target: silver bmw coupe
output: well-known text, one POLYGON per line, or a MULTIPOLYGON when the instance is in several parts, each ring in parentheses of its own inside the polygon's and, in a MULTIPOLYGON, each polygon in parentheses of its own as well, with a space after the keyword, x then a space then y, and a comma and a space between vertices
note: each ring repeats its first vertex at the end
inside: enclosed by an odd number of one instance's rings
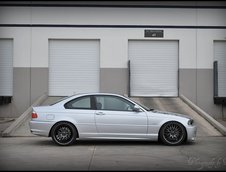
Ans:
POLYGON ((188 141, 194 141, 196 136, 197 127, 194 125, 194 121, 189 116, 168 112, 164 112, 148 108, 126 97, 117 94, 99 93, 95 93, 91 94, 79 94, 64 98, 52 105, 46 106, 33 107, 32 120, 29 122, 31 133, 42 136, 51 137, 54 142, 59 145, 64 146, 72 144, 77 140, 92 139, 99 139, 140 140, 161 141, 165 144, 170 145, 178 145, 188 141))

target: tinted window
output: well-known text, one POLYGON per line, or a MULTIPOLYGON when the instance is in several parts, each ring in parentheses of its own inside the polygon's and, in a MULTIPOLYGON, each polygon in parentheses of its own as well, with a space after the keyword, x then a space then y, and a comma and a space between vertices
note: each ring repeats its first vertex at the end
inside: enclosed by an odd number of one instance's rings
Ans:
POLYGON ((91 109, 91 98, 89 97, 81 97, 83 98, 78 98, 71 101, 65 104, 65 108, 68 109, 91 109))
POLYGON ((96 96, 96 105, 98 110, 105 110, 122 111, 132 111, 134 105, 130 102, 122 98, 114 96, 96 96))

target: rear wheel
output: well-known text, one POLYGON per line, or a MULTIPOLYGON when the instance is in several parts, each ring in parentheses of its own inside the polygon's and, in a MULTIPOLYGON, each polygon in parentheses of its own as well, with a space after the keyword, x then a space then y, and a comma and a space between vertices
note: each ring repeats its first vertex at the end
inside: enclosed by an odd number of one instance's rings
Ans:
POLYGON ((183 125, 177 122, 176 122, 172 121, 174 122, 169 122, 163 125, 163 127, 162 127, 160 132, 160 136, 161 142, 162 140, 164 144, 171 145, 178 145, 184 142, 186 138, 186 131, 183 125))
POLYGON ((67 122, 61 122, 54 125, 54 126, 51 133, 52 140, 57 144, 63 146, 67 146, 72 144, 76 140, 77 134, 75 127, 71 124, 67 122))

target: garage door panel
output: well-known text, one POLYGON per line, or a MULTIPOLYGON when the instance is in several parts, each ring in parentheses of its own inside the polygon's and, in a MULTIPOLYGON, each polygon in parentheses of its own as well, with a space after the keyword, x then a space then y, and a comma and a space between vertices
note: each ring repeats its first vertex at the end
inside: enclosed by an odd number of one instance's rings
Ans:
POLYGON ((12 96, 13 94, 13 40, 9 39, 1 39, 0 42, 0 96, 12 96))
POLYGON ((178 42, 176 41, 129 41, 129 55, 131 71, 131 95, 134 96, 178 96, 178 42))
POLYGON ((226 97, 226 41, 215 41, 214 44, 214 58, 217 62, 218 60, 218 96, 221 97, 226 97))
POLYGON ((56 96, 63 96, 83 92, 95 92, 99 91, 99 40, 50 40, 50 51, 49 74, 49 94, 56 96))

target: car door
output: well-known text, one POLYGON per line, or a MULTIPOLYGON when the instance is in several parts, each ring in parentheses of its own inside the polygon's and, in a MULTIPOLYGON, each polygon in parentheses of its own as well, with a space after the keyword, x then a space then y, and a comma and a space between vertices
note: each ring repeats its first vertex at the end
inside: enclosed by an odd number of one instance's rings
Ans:
POLYGON ((95 116, 94 118, 95 112, 94 105, 92 96, 85 96, 77 98, 76 98, 68 102, 64 105, 66 110, 65 113, 67 113, 67 117, 68 117, 72 118, 78 130, 80 139, 81 138, 87 138, 96 136, 97 132, 95 122, 95 116))
POLYGON ((99 137, 126 138, 145 138, 147 134, 147 116, 145 112, 137 112, 133 111, 134 104, 127 100, 121 97, 110 95, 97 95, 99 96, 95 96, 96 106, 97 109, 95 113, 95 120, 99 137))

